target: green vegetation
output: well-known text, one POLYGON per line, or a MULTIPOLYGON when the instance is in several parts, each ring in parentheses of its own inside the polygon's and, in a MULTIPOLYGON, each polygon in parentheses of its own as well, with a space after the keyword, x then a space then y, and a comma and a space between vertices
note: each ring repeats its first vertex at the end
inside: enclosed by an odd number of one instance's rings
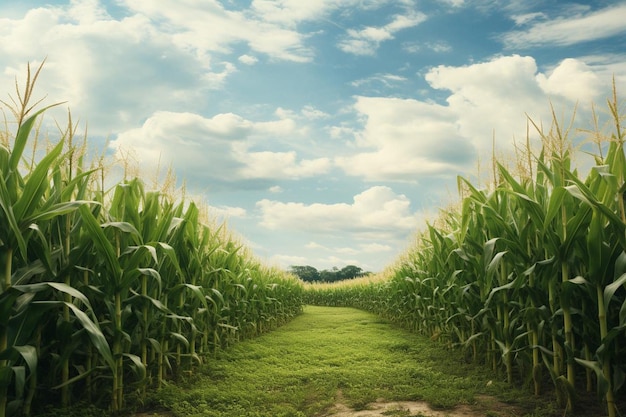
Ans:
MULTIPOLYGON (((263 266, 222 226, 214 225, 198 204, 168 189, 148 190, 144 182, 125 171, 122 181, 109 187, 103 158, 88 158, 70 115, 59 142, 41 144, 37 124, 47 107, 38 110, 31 97, 41 66, 5 104, 15 121, 0 132, 0 417, 49 413, 53 415, 99 415, 127 412, 144 404, 169 410, 178 416, 310 416, 325 412, 338 401, 358 410, 377 400, 423 400, 440 409, 476 402, 479 393, 533 405, 525 393, 556 395, 557 403, 572 415, 597 415, 598 406, 610 417, 623 411, 626 386, 626 161, 622 120, 616 93, 608 103, 612 132, 591 132, 596 162, 583 180, 573 166, 572 140, 556 119, 548 133, 537 127, 543 146, 535 153, 528 142, 512 169, 493 158, 492 181, 484 190, 463 177, 458 180, 461 204, 445 211, 417 237, 416 246, 384 274, 331 285, 306 285, 290 274, 263 266), (303 303, 354 307, 378 314, 379 318, 358 310, 309 308, 301 315, 303 303), (390 329, 387 319, 420 334, 390 329), (591 407, 580 400, 596 396, 599 400, 591 407)), ((516 402, 532 416, 543 412, 516 402)), ((498 410, 483 409, 485 415, 498 415, 498 410)), ((353 268, 334 273, 361 273, 353 268)))
MULTIPOLYGON (((462 404, 476 404, 478 395, 498 397, 504 402, 518 406, 522 413, 531 413, 544 408, 537 401, 528 401, 528 396, 493 378, 493 374, 487 369, 467 363, 460 352, 446 351, 443 356, 441 346, 419 335, 391 326, 389 322, 374 315, 356 309, 307 306, 303 313, 287 324, 269 334, 239 343, 227 350, 222 351, 185 385, 170 385, 151 397, 151 409, 171 410, 174 416, 187 417, 251 416, 260 417, 325 415, 335 404, 340 403, 357 410, 365 409, 378 399, 426 401, 436 409, 449 409, 462 404)), ((497 417, 499 409, 481 409, 485 413, 491 411, 497 417)))
POLYGON ((330 270, 325 270, 319 271, 314 267, 306 265, 308 266, 291 266, 289 272, 305 282, 335 282, 344 280, 348 280, 364 276, 368 276, 372 274, 371 272, 365 272, 359 267, 352 265, 348 265, 340 269, 334 267, 330 270))
POLYGON ((7 126, 0 134, 0 360, 0 417, 32 414, 47 405, 64 408, 81 400, 116 413, 131 404, 144 402, 148 390, 164 386, 169 379, 192 374, 198 365, 226 346, 282 325, 301 312, 301 283, 288 274, 262 266, 224 228, 213 225, 193 201, 173 198, 165 192, 149 191, 140 179, 127 178, 107 190, 102 158, 89 163, 83 143, 78 144, 71 116, 59 142, 40 149, 36 123, 46 109, 36 110, 30 99, 41 67, 32 75, 29 68, 26 85, 5 103, 15 118, 15 133, 7 126))
POLYGON ((609 133, 590 132, 592 143, 596 145, 595 164, 583 180, 572 165, 572 143, 568 132, 555 120, 548 133, 535 125, 543 144, 539 152, 533 152, 529 144, 521 151, 514 170, 493 159, 493 182, 482 190, 464 178, 458 178, 461 205, 442 212, 441 217, 418 236, 416 245, 389 271, 390 279, 333 286, 308 286, 306 302, 322 305, 346 305, 371 311, 429 337, 438 339, 446 345, 464 348, 475 363, 482 363, 514 385, 531 385, 536 396, 551 388, 556 394, 558 403, 573 415, 583 415, 576 400, 596 394, 609 417, 615 417, 625 404, 616 404, 616 399, 626 397, 626 233, 626 160, 624 150, 625 135, 616 92, 608 102, 608 113, 613 124, 609 133))

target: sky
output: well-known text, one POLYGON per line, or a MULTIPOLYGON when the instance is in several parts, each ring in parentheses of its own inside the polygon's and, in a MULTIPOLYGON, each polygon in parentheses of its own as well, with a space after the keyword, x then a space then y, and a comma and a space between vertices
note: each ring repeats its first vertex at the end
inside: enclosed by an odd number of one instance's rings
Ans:
MULTIPOLYGON (((380 272, 405 252, 429 219, 456 200, 457 176, 473 177, 486 170, 494 148, 504 162, 527 137, 528 117, 539 125, 550 126, 551 110, 567 124, 576 107, 575 127, 589 127, 593 102, 602 120, 614 77, 618 91, 626 94, 626 1, 458 0, 3 0, 0 4, 0 99, 5 100, 24 79, 28 62, 33 67, 46 60, 35 95, 46 96, 44 103, 66 102, 47 113, 42 127, 53 136, 56 122, 66 121, 68 108, 81 130, 86 129, 90 147, 113 157, 129 154, 147 178, 169 165, 194 198, 208 205, 216 219, 225 222, 263 262, 288 269, 291 265, 310 265, 320 270, 355 265, 367 271, 380 272)), ((575 132, 577 141, 585 141, 584 134, 575 132)))

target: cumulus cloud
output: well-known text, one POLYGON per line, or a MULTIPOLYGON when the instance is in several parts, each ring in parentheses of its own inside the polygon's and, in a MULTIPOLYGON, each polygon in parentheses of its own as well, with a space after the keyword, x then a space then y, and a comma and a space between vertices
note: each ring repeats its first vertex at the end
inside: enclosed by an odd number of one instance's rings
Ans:
POLYGON ((584 62, 576 59, 569 58, 562 61, 549 75, 543 74, 537 74, 538 83, 547 94, 563 96, 573 102, 580 101, 585 105, 598 98, 602 90, 606 88, 606 77, 603 81, 593 69, 584 62))
POLYGON ((415 175, 448 173, 461 165, 475 160, 475 152, 468 140, 461 137, 456 129, 456 120, 447 107, 432 103, 427 103, 416 100, 380 97, 358 97, 354 107, 357 112, 366 116, 366 123, 355 143, 360 152, 347 156, 336 157, 336 164, 350 175, 363 177, 369 180, 416 180, 415 175))
POLYGON ((404 195, 397 195, 391 188, 384 186, 374 186, 355 196, 351 204, 346 203, 326 204, 319 203, 309 204, 294 202, 282 202, 266 199, 259 201, 256 205, 261 214, 261 226, 273 230, 281 230, 304 231, 325 234, 340 235, 345 232, 363 237, 378 237, 388 239, 403 236, 415 228, 419 220, 419 216, 411 211, 409 199, 404 195))
MULTIPOLYGON (((553 19, 537 21, 536 17, 545 17, 537 14, 514 16, 516 23, 523 24, 534 21, 527 29, 506 33, 502 38, 505 45, 510 48, 528 48, 545 45, 564 46, 601 39, 620 34, 626 33, 626 5, 622 2, 591 12, 587 7, 567 6, 575 8, 570 13, 553 19)), ((564 13, 569 13, 566 8, 564 13)))
MULTIPOLYGON (((424 77, 432 88, 448 92, 445 104, 409 99, 382 97, 357 97, 353 109, 365 120, 362 129, 356 131, 337 126, 330 132, 333 137, 349 139, 351 133, 356 153, 336 157, 335 163, 348 174, 372 181, 385 180, 410 181, 418 180, 425 175, 455 175, 473 170, 476 159, 491 156, 494 134, 498 151, 512 152, 514 139, 521 140, 526 138, 527 114, 536 122, 551 125, 550 102, 558 109, 571 109, 577 101, 580 109, 588 108, 589 104, 609 95, 610 77, 599 77, 598 72, 607 73, 608 67, 599 64, 589 65, 580 60, 568 59, 541 73, 533 57, 513 55, 494 58, 488 61, 464 66, 438 66, 429 70, 424 77)), ((618 69, 623 76, 626 70, 623 66, 618 69)))
POLYGON ((202 59, 188 49, 179 48, 173 40, 173 35, 162 31, 144 14, 133 14, 117 19, 109 15, 99 1, 73 1, 65 5, 35 8, 16 18, 0 18, 0 54, 6 67, 0 74, 0 82, 10 85, 13 77, 25 74, 25 62, 35 63, 47 56, 47 62, 39 82, 39 91, 44 91, 51 97, 68 101, 69 108, 81 110, 80 118, 89 120, 90 134, 108 135, 112 126, 123 129, 136 124, 137 120, 147 117, 165 103, 169 106, 184 106, 205 101, 203 95, 211 89, 220 88, 225 80, 235 69, 231 64, 202 59))
POLYGON ((268 137, 275 138, 287 138, 297 134, 294 121, 287 119, 263 122, 253 122, 233 113, 225 113, 206 118, 197 114, 161 111, 153 114, 141 127, 120 133, 110 146, 120 153, 129 148, 133 149, 143 167, 148 167, 171 163, 177 173, 183 173, 189 180, 204 181, 208 180, 227 181, 258 179, 294 179, 324 173, 330 166, 330 162, 325 158, 309 159, 299 159, 294 151, 283 152, 257 151, 253 149, 254 143, 268 137))

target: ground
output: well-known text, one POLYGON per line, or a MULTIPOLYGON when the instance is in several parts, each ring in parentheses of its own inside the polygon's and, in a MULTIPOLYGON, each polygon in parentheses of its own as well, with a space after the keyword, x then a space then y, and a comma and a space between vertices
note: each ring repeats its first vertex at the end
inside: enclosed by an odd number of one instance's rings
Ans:
POLYGON ((338 392, 338 403, 323 417, 382 417, 386 416, 407 417, 483 417, 487 416, 500 417, 516 417, 524 414, 521 410, 508 404, 503 403, 492 397, 488 396, 483 396, 477 397, 477 403, 473 405, 464 405, 458 406, 450 410, 433 410, 426 402, 420 401, 400 401, 386 402, 381 400, 374 403, 369 404, 366 410, 354 410, 341 402, 342 398, 341 392, 338 392))

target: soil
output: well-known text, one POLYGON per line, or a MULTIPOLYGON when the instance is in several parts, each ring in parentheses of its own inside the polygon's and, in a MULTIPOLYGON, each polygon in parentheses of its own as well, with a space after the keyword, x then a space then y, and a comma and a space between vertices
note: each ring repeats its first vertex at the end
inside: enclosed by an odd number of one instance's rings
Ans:
POLYGON ((515 417, 523 415, 523 411, 513 406, 503 403, 492 397, 486 396, 482 396, 478 398, 476 404, 458 406, 452 409, 440 410, 432 409, 427 403, 418 401, 400 401, 390 402, 378 401, 368 405, 367 410, 354 410, 341 402, 341 392, 337 395, 340 401, 333 408, 329 413, 322 417, 380 417, 389 416, 408 417, 412 416, 417 417, 484 417, 489 412, 498 417, 515 417))

